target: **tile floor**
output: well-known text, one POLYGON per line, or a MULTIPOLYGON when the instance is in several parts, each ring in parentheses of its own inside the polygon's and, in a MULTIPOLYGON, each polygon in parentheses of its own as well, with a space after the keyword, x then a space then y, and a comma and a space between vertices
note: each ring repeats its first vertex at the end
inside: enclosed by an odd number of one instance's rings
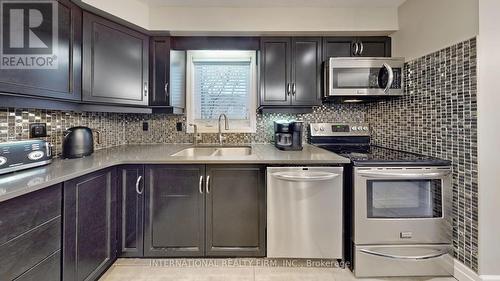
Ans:
MULTIPOLYGON (((242 281, 353 281, 357 280, 349 270, 337 268, 285 267, 271 267, 259 265, 249 265, 229 266, 223 267, 216 265, 195 266, 171 265, 158 264, 154 265, 152 263, 159 260, 137 259, 120 259, 101 277, 100 281, 175 281, 231 281, 235 280, 242 281)), ((453 278, 420 278, 396 278, 374 279, 360 279, 364 281, 376 281, 380 280, 395 281, 457 281, 453 278)))

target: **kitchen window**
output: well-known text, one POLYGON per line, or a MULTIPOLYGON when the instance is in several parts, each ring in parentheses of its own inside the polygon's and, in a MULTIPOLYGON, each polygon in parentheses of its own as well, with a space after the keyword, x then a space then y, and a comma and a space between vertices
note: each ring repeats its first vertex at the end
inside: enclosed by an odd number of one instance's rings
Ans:
MULTIPOLYGON (((256 73, 256 51, 206 51, 187 51, 187 69, 186 73, 187 83, 186 111, 188 124, 197 124, 199 132, 214 133, 218 131, 218 118, 220 114, 225 113, 229 120, 229 130, 222 132, 243 133, 251 133, 256 131, 256 110, 257 96, 256 73)), ((193 132, 193 128, 188 125, 188 132, 193 132)))

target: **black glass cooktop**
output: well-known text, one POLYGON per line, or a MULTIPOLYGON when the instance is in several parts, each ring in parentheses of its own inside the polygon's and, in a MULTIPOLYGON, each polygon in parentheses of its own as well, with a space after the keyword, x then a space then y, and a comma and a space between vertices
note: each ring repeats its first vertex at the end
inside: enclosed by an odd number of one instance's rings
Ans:
POLYGON ((422 165, 426 166, 430 165, 441 166, 447 166, 451 164, 450 161, 444 160, 423 155, 400 151, 377 146, 363 145, 319 145, 323 148, 339 154, 350 159, 355 166, 386 166, 390 165, 407 166, 417 166, 422 165))

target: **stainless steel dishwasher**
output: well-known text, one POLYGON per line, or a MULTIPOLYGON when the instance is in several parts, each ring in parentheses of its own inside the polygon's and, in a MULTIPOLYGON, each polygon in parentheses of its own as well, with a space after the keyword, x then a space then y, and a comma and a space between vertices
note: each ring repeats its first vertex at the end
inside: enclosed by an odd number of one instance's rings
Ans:
POLYGON ((343 208, 342 204, 343 172, 343 167, 269 167, 267 171, 267 256, 273 258, 310 258, 343 259, 343 208))

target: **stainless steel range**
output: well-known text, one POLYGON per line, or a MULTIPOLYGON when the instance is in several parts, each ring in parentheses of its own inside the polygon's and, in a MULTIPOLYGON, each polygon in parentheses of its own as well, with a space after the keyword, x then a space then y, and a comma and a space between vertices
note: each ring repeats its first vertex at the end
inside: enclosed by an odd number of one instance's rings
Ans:
POLYGON ((343 124, 319 123, 310 125, 310 143, 342 155, 351 159, 352 164, 345 169, 344 190, 345 220, 345 257, 350 263, 356 277, 419 276, 450 276, 453 272, 451 207, 452 209, 451 170, 450 161, 370 145, 370 130, 368 124, 343 124))

